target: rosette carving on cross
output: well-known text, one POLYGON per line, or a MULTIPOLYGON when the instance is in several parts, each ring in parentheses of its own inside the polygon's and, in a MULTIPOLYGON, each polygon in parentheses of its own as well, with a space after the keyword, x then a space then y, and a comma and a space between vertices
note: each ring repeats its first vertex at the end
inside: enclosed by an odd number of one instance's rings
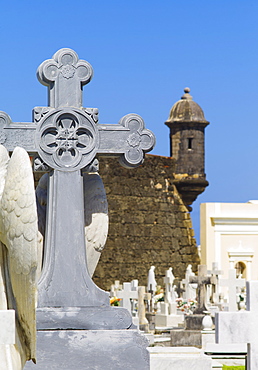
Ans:
POLYGON ((85 167, 89 163, 94 159, 98 145, 98 131, 95 122, 92 121, 90 115, 78 109, 71 109, 52 110, 47 114, 39 124, 37 131, 38 150, 41 157, 50 167, 58 169, 73 170, 85 167))
POLYGON ((128 167, 134 167, 139 165, 143 162, 144 158, 144 154, 149 151, 154 147, 155 143, 155 137, 151 131, 145 128, 144 120, 138 115, 134 114, 128 114, 122 118, 118 123, 130 132, 124 144, 124 154, 119 160, 122 165, 128 167))

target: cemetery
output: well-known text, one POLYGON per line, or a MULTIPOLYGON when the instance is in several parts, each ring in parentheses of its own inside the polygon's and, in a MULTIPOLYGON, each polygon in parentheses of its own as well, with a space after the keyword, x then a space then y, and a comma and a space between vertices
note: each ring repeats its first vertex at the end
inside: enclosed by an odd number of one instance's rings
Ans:
POLYGON ((182 99, 173 106, 166 124, 170 129, 171 155, 177 163, 173 181, 167 177, 169 158, 164 159, 148 157, 147 166, 143 167, 145 155, 155 146, 155 135, 146 127, 143 119, 135 113, 124 116, 117 124, 99 124, 97 108, 82 108, 83 86, 90 82, 93 72, 92 66, 86 61, 79 58, 75 51, 65 48, 56 52, 53 57, 42 62, 37 71, 38 81, 48 88, 48 106, 33 108, 33 123, 13 122, 7 113, 0 111, 0 240, 0 370, 59 369, 132 369, 147 370, 186 369, 201 370, 235 368, 258 370, 258 355, 257 340, 258 281, 249 267, 243 272, 238 265, 242 260, 251 261, 252 255, 239 250, 229 251, 229 264, 221 264, 221 255, 214 253, 203 264, 204 254, 200 259, 194 241, 189 213, 192 203, 208 184, 204 172, 204 129, 208 124, 201 109, 192 99, 189 88, 185 89, 182 99), (139 189, 133 187, 127 198, 118 192, 121 214, 117 214, 112 195, 112 182, 107 182, 107 167, 118 174, 130 168, 136 179, 140 172, 143 184, 153 174, 164 178, 160 183, 151 182, 151 191, 146 184, 146 196, 142 195, 142 209, 136 209, 142 239, 131 239, 135 253, 131 253, 129 246, 124 244, 123 254, 115 253, 118 241, 137 233, 122 211, 133 211, 125 206, 139 189), (147 257, 138 258, 136 244, 145 239, 146 244, 151 243, 148 234, 157 241, 143 250, 147 257), (159 205, 155 219, 149 223, 153 210, 146 207, 150 200, 159 205), (195 158, 191 157, 192 139, 199 140, 199 150, 195 158), (187 142, 187 156, 179 149, 181 140, 187 142), (180 126, 179 115, 190 125, 180 126), (147 249, 153 247, 157 252, 151 256, 147 249), (104 162, 103 180, 99 169, 104 162), (156 191, 160 191, 161 197, 155 197, 156 191), (150 175, 155 166, 158 172, 150 175), (155 228, 160 218, 160 229, 155 228), (109 234, 109 216, 112 227, 109 234), (159 233, 164 228, 162 239, 159 233))

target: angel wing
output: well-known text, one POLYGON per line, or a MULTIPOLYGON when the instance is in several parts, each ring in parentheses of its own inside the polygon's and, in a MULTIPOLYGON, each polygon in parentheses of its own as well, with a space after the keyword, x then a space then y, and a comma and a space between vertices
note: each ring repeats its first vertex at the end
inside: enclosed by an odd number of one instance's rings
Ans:
POLYGON ((49 177, 48 173, 45 173, 40 179, 36 189, 36 199, 38 218, 38 226, 39 232, 42 234, 43 238, 45 234, 46 220, 46 215, 47 199, 48 183, 49 177))
POLYGON ((84 197, 84 204, 85 226, 85 233, 86 249, 88 265, 88 269, 90 276, 92 276, 96 268, 102 251, 106 242, 108 231, 108 205, 106 197, 106 194, 102 180, 98 173, 89 173, 83 175, 84 197))
POLYGON ((32 359, 35 363, 36 353, 36 301, 37 297, 36 280, 37 261, 38 257, 37 252, 38 233, 36 205, 33 176, 29 157, 25 150, 21 148, 15 148, 8 166, 6 176, 2 197, 0 203, 0 240, 6 246, 7 252, 5 256, 5 265, 6 291, 8 307, 16 310, 16 323, 17 329, 25 354, 26 360, 32 359))
MULTIPOLYGON (((5 278, 4 267, 4 246, 0 247, 0 309, 2 310, 6 310, 7 308, 7 302, 5 278)), ((1 200, 4 188, 8 164, 10 159, 7 150, 1 144, 0 147, 0 198, 1 200)), ((1 224, 1 219, 0 221, 0 226, 1 224)))
MULTIPOLYGON (((102 180, 98 173, 84 173, 83 176, 84 204, 85 238, 88 270, 91 277, 93 275, 102 251, 105 245, 108 232, 108 208, 105 190, 102 180)), ((47 202, 48 174, 44 174, 41 178, 37 187, 36 192, 38 215, 38 222, 39 230, 43 236, 45 235, 46 213, 47 202)))

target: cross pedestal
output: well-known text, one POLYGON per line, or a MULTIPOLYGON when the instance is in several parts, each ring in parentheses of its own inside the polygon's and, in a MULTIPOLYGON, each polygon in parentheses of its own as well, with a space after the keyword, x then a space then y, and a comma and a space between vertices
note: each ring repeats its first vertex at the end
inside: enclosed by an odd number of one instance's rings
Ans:
POLYGON ((247 281, 246 283, 247 303, 246 301, 247 311, 229 312, 220 312, 215 314, 216 343, 226 344, 241 343, 247 343, 247 348, 248 352, 247 357, 247 365, 246 370, 251 370, 258 369, 258 319, 257 315, 258 309, 258 281, 247 281))
MULTIPOLYGON (((135 114, 130 114, 122 118, 118 124, 98 124, 98 109, 82 108, 82 87, 90 81, 92 76, 92 66, 87 62, 79 59, 77 54, 72 49, 61 49, 51 58, 40 64, 37 73, 39 81, 48 88, 49 98, 48 107, 38 107, 34 109, 34 123, 13 123, 6 113, 0 112, 0 142, 11 152, 16 145, 25 148, 30 154, 39 156, 43 164, 51 169, 49 184, 46 232, 45 236, 43 269, 38 288, 38 302, 37 319, 39 355, 37 365, 38 370, 49 368, 54 369, 88 368, 103 369, 103 363, 96 364, 97 353, 91 354, 96 360, 85 368, 85 356, 90 356, 89 349, 84 348, 79 357, 80 343, 91 341, 95 334, 83 333, 83 330, 120 330, 130 328, 131 318, 127 310, 122 308, 110 307, 108 293, 101 290, 94 284, 88 272, 85 247, 84 231, 83 190, 81 171, 91 165, 97 155, 117 157, 122 165, 128 167, 136 167, 143 162, 144 154, 153 148, 155 141, 153 133, 145 128, 142 118, 135 114), (74 335, 74 356, 66 349, 74 335), (61 356, 64 361, 63 368, 59 363, 61 356), (51 357, 53 350, 60 351, 51 357), (49 337, 53 339, 52 348, 49 337), (75 338, 82 338, 77 342, 75 338), (53 362, 54 357, 58 363, 53 362), (80 334, 76 333, 79 328, 80 334)), ((137 356, 142 369, 148 368, 148 356, 137 356)), ((118 333, 110 331, 108 335, 111 349, 116 340, 118 333)), ((125 356, 120 355, 115 368, 123 368, 127 366, 124 360, 125 356)), ((143 340, 134 340, 136 347, 142 348, 143 340)))

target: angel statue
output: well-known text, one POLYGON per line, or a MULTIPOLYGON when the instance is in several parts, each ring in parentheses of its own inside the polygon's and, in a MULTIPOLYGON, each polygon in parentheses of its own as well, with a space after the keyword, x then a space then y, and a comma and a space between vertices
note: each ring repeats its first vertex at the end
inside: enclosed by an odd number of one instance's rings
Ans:
MULTIPOLYGON (((43 239, 45 235, 48 182, 48 174, 43 175, 39 182, 35 195, 34 182, 30 159, 26 151, 21 148, 15 148, 10 159, 4 146, 0 145, 0 310, 14 309, 16 314, 16 344, 0 345, 0 370, 21 370, 25 365, 26 361, 32 360, 36 363, 36 321, 37 283, 41 272, 43 256, 43 239)), ((97 172, 83 174, 85 231, 86 251, 89 274, 93 275, 95 269, 106 241, 108 230, 108 212, 106 196, 103 183, 97 172)))
POLYGON ((15 148, 10 159, 6 149, 0 144, 0 310, 15 309, 16 337, 15 344, 0 345, 0 370, 21 370, 25 365, 26 361, 31 359, 36 363, 36 325, 37 277, 37 267, 41 258, 40 246, 40 239, 38 231, 36 202, 33 175, 29 156, 25 150, 21 148, 15 148))
MULTIPOLYGON (((107 239, 108 229, 108 205, 104 186, 101 178, 95 169, 94 171, 87 173, 83 173, 84 215, 84 230, 86 250, 87 264, 89 275, 92 277, 107 239)), ((46 217, 48 186, 49 174, 45 173, 41 178, 36 189, 36 197, 38 213, 38 220, 39 230, 44 239, 46 228, 46 217)))

